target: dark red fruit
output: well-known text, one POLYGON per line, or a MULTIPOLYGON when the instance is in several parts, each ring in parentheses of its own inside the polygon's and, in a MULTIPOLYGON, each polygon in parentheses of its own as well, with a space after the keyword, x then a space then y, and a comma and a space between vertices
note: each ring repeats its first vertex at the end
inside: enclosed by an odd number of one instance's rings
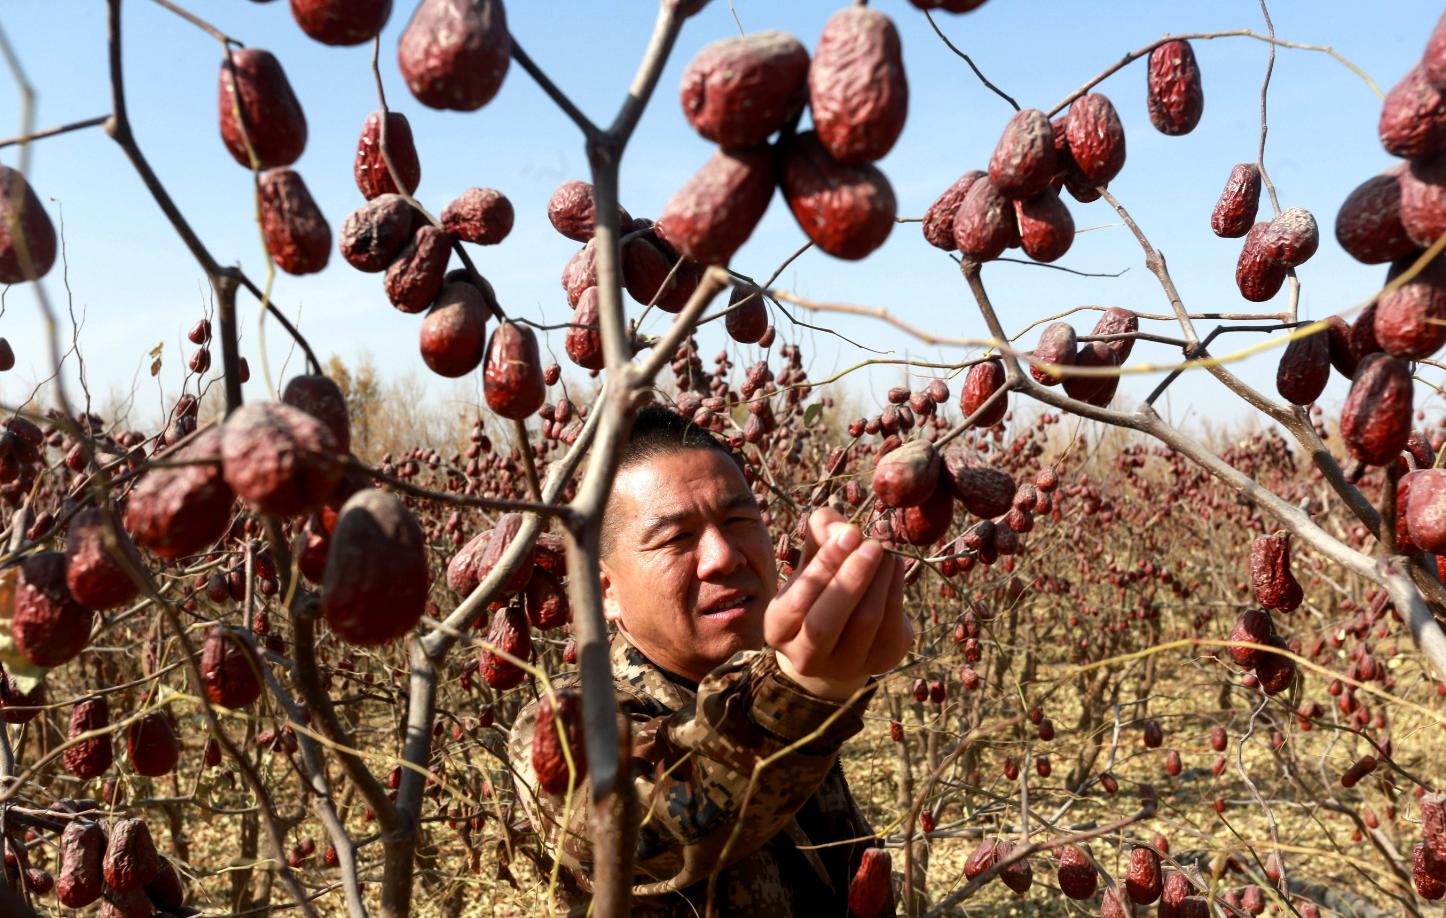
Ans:
POLYGON ((425 538, 415 518, 396 495, 367 488, 350 497, 341 509, 332 533, 321 595, 322 611, 330 628, 345 642, 364 645, 382 645, 406 634, 423 614, 430 585, 425 538))
POLYGON ((240 165, 249 169, 252 165, 247 143, 257 159, 256 168, 263 170, 291 165, 301 156, 307 142, 307 127, 304 114, 279 62, 270 52, 253 47, 229 51, 230 61, 223 61, 220 72, 218 101, 220 132, 226 148, 240 165))
MULTIPOLYGON (((354 179, 358 188, 366 199, 370 200, 384 194, 399 194, 403 191, 393 181, 382 153, 381 120, 379 111, 368 115, 359 138, 354 163, 354 179)), ((421 168, 408 119, 401 113, 388 111, 386 119, 386 141, 387 151, 408 195, 414 193, 420 181, 421 168)))
POLYGON ((472 112, 489 102, 501 87, 511 59, 512 45, 503 3, 499 0, 422 0, 402 35, 398 47, 399 66, 404 79, 415 98, 429 108, 472 112))

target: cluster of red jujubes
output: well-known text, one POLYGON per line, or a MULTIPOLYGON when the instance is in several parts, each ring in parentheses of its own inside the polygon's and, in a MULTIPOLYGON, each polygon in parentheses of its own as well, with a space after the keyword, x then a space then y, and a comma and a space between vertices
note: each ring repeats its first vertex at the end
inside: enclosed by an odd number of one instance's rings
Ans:
MULTIPOLYGON (((1282 359, 1277 381, 1281 395, 1297 405, 1310 404, 1325 387, 1331 365, 1353 382, 1341 416, 1341 436, 1352 457, 1367 465, 1389 465, 1408 445, 1413 396, 1409 361, 1430 357, 1446 342, 1446 263, 1437 257, 1407 279, 1402 277, 1446 229, 1446 70, 1446 21, 1443 17, 1429 40, 1423 57, 1386 96, 1378 124, 1384 150, 1407 161, 1363 182, 1347 196, 1336 217, 1336 238, 1346 252, 1365 264, 1390 263, 1386 288, 1350 325, 1333 316, 1324 331, 1292 342, 1282 359)), ((1293 212, 1287 211, 1269 223, 1256 223, 1250 232, 1237 277, 1247 298, 1264 300, 1278 288, 1286 270, 1315 248, 1315 224, 1300 213, 1291 218, 1287 242, 1279 245, 1278 225, 1293 212)), ((1234 173, 1221 206, 1240 183, 1234 173)), ((1238 197, 1259 196, 1245 187, 1238 197)))

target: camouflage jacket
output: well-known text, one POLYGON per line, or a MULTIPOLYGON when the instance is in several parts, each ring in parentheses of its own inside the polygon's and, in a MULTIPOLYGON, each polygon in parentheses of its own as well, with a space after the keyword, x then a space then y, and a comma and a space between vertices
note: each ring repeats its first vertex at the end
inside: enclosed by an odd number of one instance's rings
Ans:
MULTIPOLYGON (((781 674, 772 650, 739 652, 696 687, 657 668, 622 636, 614 636, 610 653, 620 708, 632 723, 631 770, 639 802, 641 827, 636 850, 635 892, 634 915, 694 917, 704 914, 709 874, 718 869, 715 906, 719 915, 848 916, 848 883, 874 835, 851 796, 838 761, 839 747, 863 728, 862 714, 873 694, 872 687, 848 709, 810 694, 781 674), (809 737, 765 768, 750 795, 749 786, 755 763, 809 737), (747 805, 741 829, 730 845, 746 797, 747 805)), ((591 862, 586 823, 587 786, 575 789, 568 833, 560 846, 564 799, 538 793, 530 756, 535 701, 518 713, 508 745, 523 810, 564 869, 557 893, 560 914, 584 916, 590 897, 591 862)), ((891 905, 879 914, 895 914, 891 905)))

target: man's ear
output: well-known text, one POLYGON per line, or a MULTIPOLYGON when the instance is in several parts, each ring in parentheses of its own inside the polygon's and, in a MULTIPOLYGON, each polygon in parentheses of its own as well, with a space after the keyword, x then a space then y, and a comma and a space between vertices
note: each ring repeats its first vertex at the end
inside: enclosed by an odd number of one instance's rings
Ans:
POLYGON ((599 569, 605 620, 611 623, 618 623, 621 618, 621 610, 614 592, 612 582, 607 563, 600 562, 599 569))

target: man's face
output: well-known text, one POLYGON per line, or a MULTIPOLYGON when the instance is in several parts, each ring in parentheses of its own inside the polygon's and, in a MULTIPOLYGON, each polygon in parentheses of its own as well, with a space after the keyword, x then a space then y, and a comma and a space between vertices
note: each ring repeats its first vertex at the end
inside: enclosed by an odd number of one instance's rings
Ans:
POLYGON ((609 554, 601 563, 606 614, 650 660, 668 670, 697 681, 740 650, 762 648, 764 611, 777 590, 777 575, 770 538, 755 501, 738 466, 726 455, 713 449, 691 448, 649 459, 626 469, 617 477, 608 512, 613 537, 609 554))

